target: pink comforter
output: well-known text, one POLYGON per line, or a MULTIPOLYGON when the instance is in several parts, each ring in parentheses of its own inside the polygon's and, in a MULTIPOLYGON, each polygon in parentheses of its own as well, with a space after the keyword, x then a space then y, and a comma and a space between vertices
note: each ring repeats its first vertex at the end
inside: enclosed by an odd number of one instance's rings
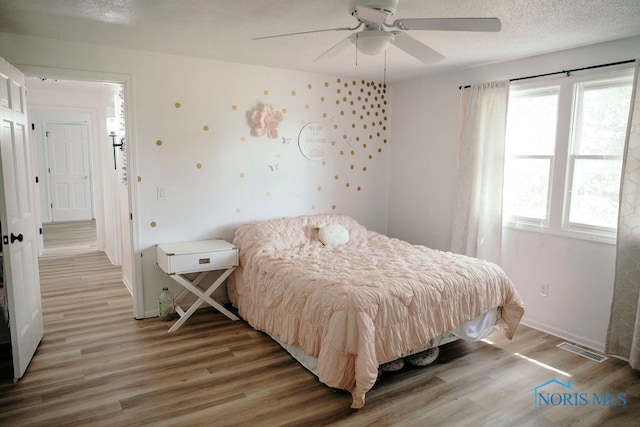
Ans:
POLYGON ((324 214, 272 220, 240 226, 236 231, 234 243, 239 248, 240 265, 230 278, 228 287, 229 297, 243 318, 255 328, 279 337, 284 343, 298 345, 308 354, 318 358, 317 374, 320 381, 330 386, 350 391, 353 398, 352 408, 364 406, 365 394, 376 382, 379 364, 397 359, 410 350, 420 348, 434 338, 496 307, 502 308, 499 326, 507 337, 511 338, 524 312, 523 304, 514 287, 500 267, 485 261, 414 245, 367 230, 349 216, 324 214), (348 230, 350 238, 348 243, 336 247, 324 246, 318 239, 318 226, 338 222, 348 230))

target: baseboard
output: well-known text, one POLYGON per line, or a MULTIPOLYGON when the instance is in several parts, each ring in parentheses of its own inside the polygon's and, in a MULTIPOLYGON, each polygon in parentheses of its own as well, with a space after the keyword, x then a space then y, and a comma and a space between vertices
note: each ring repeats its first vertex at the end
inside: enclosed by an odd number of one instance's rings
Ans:
POLYGON ((603 353, 605 347, 604 343, 597 342, 568 332, 533 320, 525 318, 521 320, 521 324, 532 328, 561 338, 590 349, 603 353))
POLYGON ((133 297, 133 288, 131 283, 130 283, 128 278, 123 275, 122 278, 122 280, 125 286, 132 297, 133 297))

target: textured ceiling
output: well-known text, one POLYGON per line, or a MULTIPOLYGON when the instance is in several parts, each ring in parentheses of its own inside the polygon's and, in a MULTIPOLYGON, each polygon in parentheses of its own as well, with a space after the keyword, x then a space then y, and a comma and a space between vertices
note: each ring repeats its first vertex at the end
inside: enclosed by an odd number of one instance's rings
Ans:
MULTIPOLYGON (((348 0, 0 0, 0 31, 48 38, 238 62, 305 71, 380 80, 385 76, 384 55, 375 56, 357 55, 353 46, 332 60, 313 61, 316 57, 347 36, 347 32, 326 32, 262 40, 250 40, 259 36, 352 26, 357 22, 348 14, 348 0)), ((503 29, 497 33, 410 31, 411 35, 444 55, 445 60, 426 66, 392 45, 386 52, 386 81, 396 81, 431 73, 501 61, 628 37, 640 35, 640 0, 400 0, 394 19, 409 18, 466 17, 499 17, 503 29)))

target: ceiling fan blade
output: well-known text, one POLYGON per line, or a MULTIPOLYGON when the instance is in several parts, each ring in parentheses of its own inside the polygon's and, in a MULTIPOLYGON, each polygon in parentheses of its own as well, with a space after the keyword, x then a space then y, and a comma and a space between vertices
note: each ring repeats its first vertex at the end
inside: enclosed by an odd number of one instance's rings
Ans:
POLYGON ((501 27, 501 21, 497 18, 410 18, 408 19, 400 19, 393 22, 392 26, 402 30, 419 30, 442 31, 469 31, 492 32, 500 31, 501 27))
POLYGON ((315 62, 322 59, 324 60, 334 58, 348 48, 351 44, 351 36, 349 36, 337 43, 317 57, 314 61, 315 62))
POLYGON ((433 63, 443 59, 445 57, 416 39, 402 32, 398 32, 394 34, 394 38, 392 42, 396 46, 417 59, 426 64, 433 63))
POLYGON ((358 29, 364 24, 360 23, 356 26, 351 28, 347 27, 327 29, 315 30, 306 31, 282 34, 266 36, 251 38, 251 40, 257 40, 274 38, 290 36, 307 34, 324 32, 335 31, 353 31, 358 29))
POLYGON ((379 25, 381 25, 387 20, 388 14, 380 10, 360 5, 355 8, 355 15, 359 20, 379 25))

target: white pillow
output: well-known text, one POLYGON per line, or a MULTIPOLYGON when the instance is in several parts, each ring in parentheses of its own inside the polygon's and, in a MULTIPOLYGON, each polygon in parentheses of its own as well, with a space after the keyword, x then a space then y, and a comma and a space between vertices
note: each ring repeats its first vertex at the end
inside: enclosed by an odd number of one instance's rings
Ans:
POLYGON ((348 242, 350 238, 347 229, 343 226, 337 223, 333 223, 320 227, 319 232, 319 240, 325 245, 331 246, 340 245, 344 244, 348 242))

